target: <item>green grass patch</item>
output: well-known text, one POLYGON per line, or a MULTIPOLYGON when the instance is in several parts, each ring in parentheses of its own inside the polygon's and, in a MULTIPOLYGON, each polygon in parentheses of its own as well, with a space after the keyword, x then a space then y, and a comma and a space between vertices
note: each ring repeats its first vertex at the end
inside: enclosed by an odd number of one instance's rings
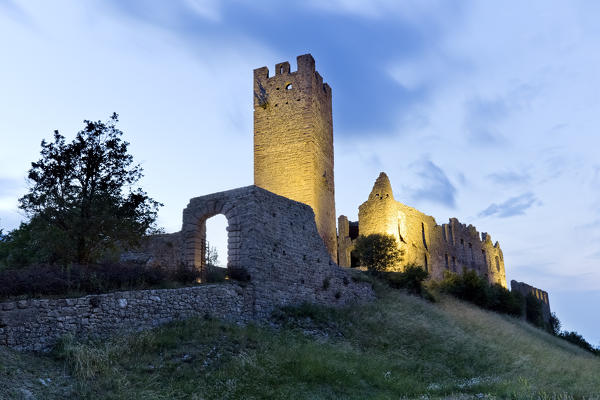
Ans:
POLYGON ((440 295, 436 304, 394 289, 378 287, 379 299, 372 303, 339 310, 305 304, 298 307, 284 307, 274 314, 272 326, 239 326, 214 320, 194 319, 164 326, 150 331, 117 337, 107 341, 79 342, 66 337, 51 356, 35 356, 2 350, 12 357, 4 370, 44 362, 44 374, 70 375, 71 398, 100 399, 334 399, 462 398, 567 399, 594 398, 600 391, 600 360, 585 351, 513 317, 483 310, 448 296, 440 295))

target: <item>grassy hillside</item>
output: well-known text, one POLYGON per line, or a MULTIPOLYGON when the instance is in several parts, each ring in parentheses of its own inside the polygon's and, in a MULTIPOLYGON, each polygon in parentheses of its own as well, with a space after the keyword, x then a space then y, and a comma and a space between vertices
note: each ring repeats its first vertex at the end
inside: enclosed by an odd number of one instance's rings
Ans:
POLYGON ((374 303, 339 311, 309 306, 285 310, 275 316, 271 327, 240 327, 213 320, 192 320, 105 342, 82 344, 67 339, 54 355, 43 357, 18 353, 4 349, 0 349, 0 398, 22 398, 51 399, 55 398, 126 399, 309 399, 488 398, 548 399, 597 398, 600 393, 600 359, 546 333, 515 319, 484 311, 449 297, 440 297, 435 304, 389 289, 380 289, 380 298, 374 303))

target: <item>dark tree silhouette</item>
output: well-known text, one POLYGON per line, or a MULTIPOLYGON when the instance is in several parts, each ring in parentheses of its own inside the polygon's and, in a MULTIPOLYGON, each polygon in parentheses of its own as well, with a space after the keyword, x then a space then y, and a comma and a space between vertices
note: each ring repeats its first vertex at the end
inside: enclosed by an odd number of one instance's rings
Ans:
POLYGON ((391 269, 397 267, 402 260, 403 252, 399 249, 398 244, 394 236, 385 234, 371 234, 367 236, 360 235, 357 239, 355 247, 355 251, 360 260, 360 264, 373 272, 379 272, 391 269))
POLYGON ((133 158, 128 152, 129 143, 121 139, 123 132, 116 128, 119 116, 115 113, 106 121, 84 121, 85 126, 71 143, 67 143, 64 136, 55 131, 53 142, 42 141, 41 159, 33 163, 28 175, 30 184, 29 193, 19 199, 21 209, 25 211, 29 219, 27 226, 18 229, 29 228, 31 236, 43 250, 48 262, 76 262, 82 264, 93 262, 111 248, 133 246, 145 234, 154 227, 158 209, 162 205, 152 199, 142 190, 135 186, 143 175, 141 165, 133 163, 133 158))

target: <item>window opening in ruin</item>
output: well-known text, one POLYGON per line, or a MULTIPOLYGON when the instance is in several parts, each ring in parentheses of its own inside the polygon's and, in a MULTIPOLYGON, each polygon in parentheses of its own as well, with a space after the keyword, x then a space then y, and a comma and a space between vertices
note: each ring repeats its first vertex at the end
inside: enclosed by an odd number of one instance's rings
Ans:
POLYGON ((360 264, 358 254, 355 250, 351 251, 350 256, 351 268, 355 268, 360 266, 360 264))
POLYGON ((497 255, 495 258, 497 272, 500 272, 500 265, 499 258, 497 255))
POLYGON ((424 223, 421 223, 422 231, 422 236, 423 244, 426 250, 427 248, 428 250, 426 239, 425 228, 424 223))
POLYGON ((474 261, 474 256, 472 247, 472 243, 468 243, 468 245, 470 256, 471 263, 475 262, 474 261))
POLYGON ((486 267, 488 266, 488 263, 485 250, 482 250, 482 252, 483 262, 486 267))
POLYGON ((286 83, 285 89, 287 90, 291 90, 293 88, 292 83, 288 83, 287 85, 286 83))
POLYGON ((424 255, 424 267, 426 272, 429 272, 428 266, 428 262, 427 255, 424 255))
POLYGON ((445 254, 445 265, 446 269, 449 269, 449 261, 448 254, 445 254))
POLYGON ((281 75, 284 71, 284 67, 282 65, 280 68, 280 73, 281 75))
POLYGON ((456 271, 456 259, 453 255, 452 260, 452 269, 455 273, 456 271))
POLYGON ((218 214, 206 220, 206 243, 203 270, 203 280, 217 280, 226 279, 228 255, 228 234, 227 230, 228 222, 225 216, 221 214, 218 214))

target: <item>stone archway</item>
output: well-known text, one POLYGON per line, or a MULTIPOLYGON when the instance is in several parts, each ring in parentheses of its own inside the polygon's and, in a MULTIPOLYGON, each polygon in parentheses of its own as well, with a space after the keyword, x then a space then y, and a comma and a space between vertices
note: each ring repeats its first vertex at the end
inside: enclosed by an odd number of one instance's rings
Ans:
POLYGON ((183 258, 185 265, 191 268, 200 269, 205 266, 206 220, 218 214, 224 215, 228 223, 227 230, 228 234, 227 263, 227 270, 240 269, 240 262, 239 249, 241 241, 240 234, 239 219, 237 215, 237 207, 233 206, 227 206, 226 201, 205 201, 194 204, 190 204, 184 211, 183 226, 182 232, 183 236, 183 258))

